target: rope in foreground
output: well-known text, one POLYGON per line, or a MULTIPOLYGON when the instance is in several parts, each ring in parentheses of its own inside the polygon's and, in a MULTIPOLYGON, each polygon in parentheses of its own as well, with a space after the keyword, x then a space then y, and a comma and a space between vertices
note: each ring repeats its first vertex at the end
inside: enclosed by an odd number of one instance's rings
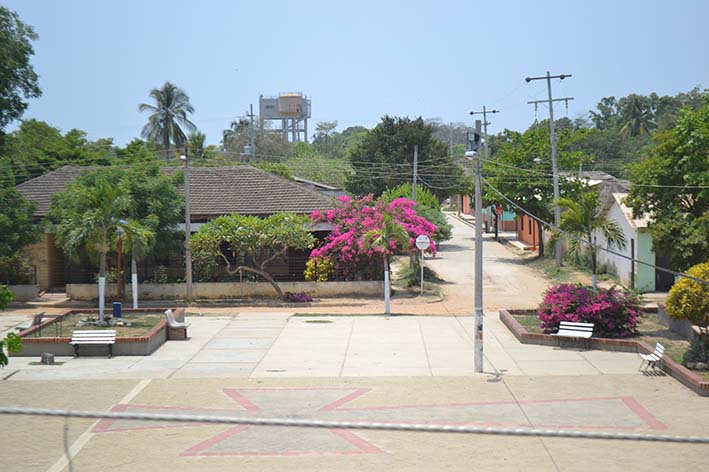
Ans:
POLYGON ((48 416, 53 417, 76 418, 113 419, 189 423, 250 425, 255 426, 279 426, 286 427, 392 431, 438 433, 478 434, 487 435, 546 437, 664 442, 681 443, 709 444, 709 437, 606 432, 540 429, 530 428, 502 428, 450 425, 412 424, 369 422, 351 422, 274 418, 246 418, 222 416, 180 415, 90 411, 79 411, 52 409, 0 407, 0 415, 48 416))

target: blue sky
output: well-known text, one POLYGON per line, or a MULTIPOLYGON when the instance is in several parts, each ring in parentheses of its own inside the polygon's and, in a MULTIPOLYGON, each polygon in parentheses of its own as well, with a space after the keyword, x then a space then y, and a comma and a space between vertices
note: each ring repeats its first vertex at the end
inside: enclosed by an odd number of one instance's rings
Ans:
MULTIPOLYGON (((302 91, 312 98, 312 129, 317 121, 338 120, 341 128, 353 125, 375 126, 383 114, 434 117, 447 121, 469 121, 468 111, 494 107, 503 111, 491 119, 493 133, 504 128, 525 129, 534 119, 534 108, 525 102, 547 96, 544 82, 524 83, 525 76, 564 73, 574 77, 554 84, 555 95, 575 97, 567 113, 573 118, 589 110, 604 96, 643 93, 675 94, 698 85, 709 88, 708 32, 709 2, 699 0, 655 1, 418 1, 256 1, 216 0, 190 1, 4 0, 4 5, 16 12, 39 33, 33 60, 44 96, 31 101, 25 117, 44 120, 65 132, 72 128, 86 129, 90 138, 113 137, 121 146, 140 134, 147 117, 138 113, 138 104, 148 100, 149 90, 169 80, 186 90, 196 111, 192 119, 206 135, 208 143, 218 143, 222 131, 235 118, 244 114, 251 102, 257 107, 259 93, 276 96, 279 92, 302 91)), ((546 108, 539 108, 540 119, 547 114, 546 108)), ((556 114, 564 116, 563 105, 556 114)))

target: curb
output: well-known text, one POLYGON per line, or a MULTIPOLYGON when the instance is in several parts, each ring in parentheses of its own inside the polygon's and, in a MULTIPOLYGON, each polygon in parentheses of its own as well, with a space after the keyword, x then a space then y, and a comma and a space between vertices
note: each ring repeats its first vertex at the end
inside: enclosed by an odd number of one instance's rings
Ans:
MULTIPOLYGON (((522 344, 529 344, 551 346, 557 346, 558 339, 548 334, 530 333, 514 318, 513 313, 527 312, 530 310, 516 310, 500 309, 499 318, 502 322, 522 344)), ((699 395, 709 397, 709 383, 685 367, 679 364, 667 356, 664 356, 660 365, 663 371, 699 395)), ((595 349, 622 352, 632 352, 650 354, 655 350, 644 342, 624 339, 600 338, 593 337, 591 341, 591 348, 595 349)))

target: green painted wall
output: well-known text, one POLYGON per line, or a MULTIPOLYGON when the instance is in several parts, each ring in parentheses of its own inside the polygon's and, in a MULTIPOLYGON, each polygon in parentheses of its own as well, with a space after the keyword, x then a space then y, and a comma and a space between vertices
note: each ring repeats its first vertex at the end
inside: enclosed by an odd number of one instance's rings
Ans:
MULTIPOLYGON (((647 228, 639 228, 637 234, 636 248, 637 254, 637 260, 652 264, 655 264, 655 255, 652 249, 652 238, 647 228)), ((636 288, 644 292, 651 292, 655 291, 655 268, 636 263, 636 288)))

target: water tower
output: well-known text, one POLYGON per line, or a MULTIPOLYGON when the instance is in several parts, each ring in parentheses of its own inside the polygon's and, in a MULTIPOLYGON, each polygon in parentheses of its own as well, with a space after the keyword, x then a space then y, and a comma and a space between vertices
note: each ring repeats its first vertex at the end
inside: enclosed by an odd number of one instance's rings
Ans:
POLYGON ((265 97, 260 94, 259 101, 259 114, 261 129, 267 130, 263 127, 265 121, 280 123, 273 128, 269 128, 270 131, 282 133, 284 138, 293 142, 302 141, 308 142, 307 122, 311 115, 311 100, 303 94, 299 92, 297 93, 282 93, 277 97, 265 97))

